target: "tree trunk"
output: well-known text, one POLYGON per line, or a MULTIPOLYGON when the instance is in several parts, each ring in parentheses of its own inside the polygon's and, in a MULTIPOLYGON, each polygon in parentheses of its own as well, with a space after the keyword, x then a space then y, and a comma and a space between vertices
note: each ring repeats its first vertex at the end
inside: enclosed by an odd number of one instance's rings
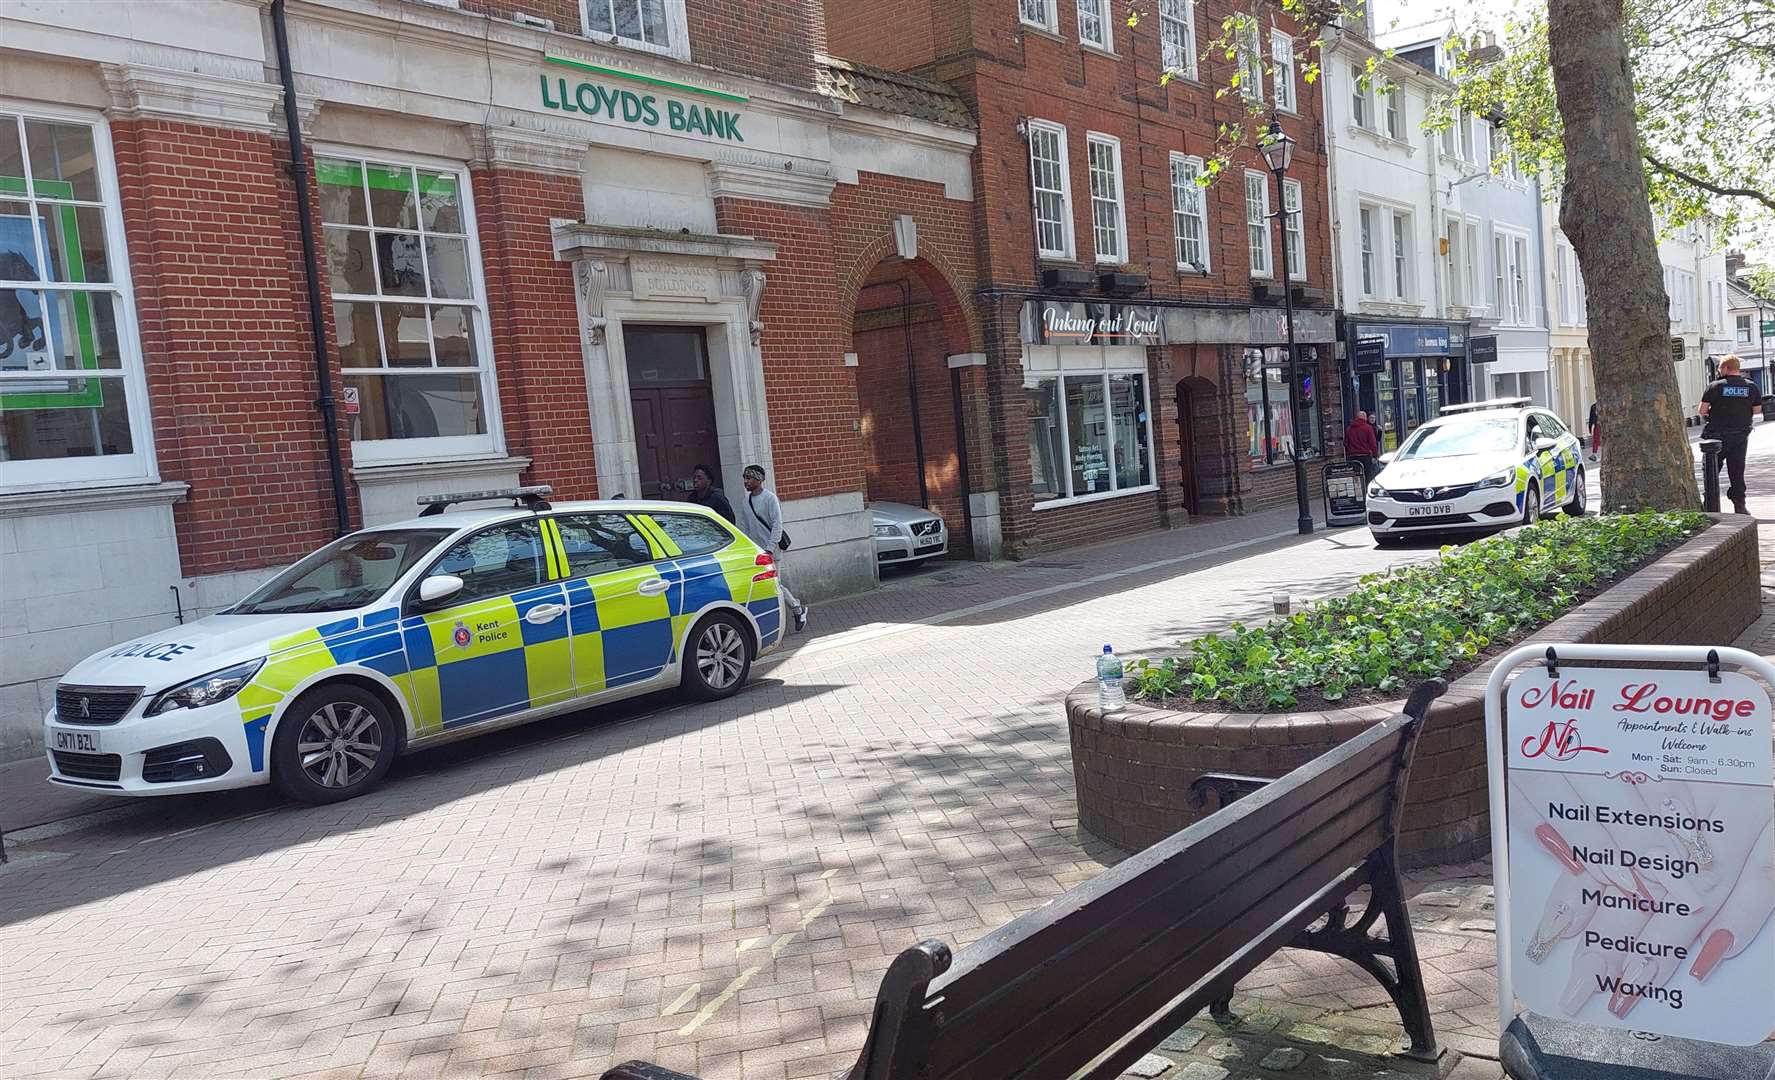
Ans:
POLYGON ((1677 380, 1671 359, 1668 305, 1644 175, 1620 0, 1550 0, 1548 35, 1558 107, 1562 118, 1566 168, 1560 224, 1575 248, 1586 284, 1590 346, 1606 459, 1602 480, 1603 506, 1606 510, 1695 508, 1699 504, 1677 380))

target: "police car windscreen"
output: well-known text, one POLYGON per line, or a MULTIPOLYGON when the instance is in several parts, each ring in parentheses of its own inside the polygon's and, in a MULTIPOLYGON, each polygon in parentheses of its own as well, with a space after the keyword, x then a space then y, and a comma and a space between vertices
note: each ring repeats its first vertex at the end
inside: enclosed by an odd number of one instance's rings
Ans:
POLYGON ((360 532, 340 539, 297 562, 226 613, 231 614, 278 614, 348 610, 372 603, 451 532, 445 529, 409 529, 360 532))
POLYGON ((1507 452, 1515 450, 1519 421, 1514 417, 1471 422, 1462 421, 1420 428, 1397 455, 1399 459, 1425 459, 1507 452))

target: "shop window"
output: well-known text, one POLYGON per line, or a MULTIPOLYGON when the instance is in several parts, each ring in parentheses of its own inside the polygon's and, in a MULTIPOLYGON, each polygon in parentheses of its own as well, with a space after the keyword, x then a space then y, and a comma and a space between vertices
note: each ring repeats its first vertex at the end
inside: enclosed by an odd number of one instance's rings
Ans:
POLYGON ((1317 457, 1322 451, 1317 353, 1311 346, 1301 346, 1301 381, 1298 416, 1291 407, 1289 389, 1289 368, 1286 348, 1246 348, 1244 359, 1245 389, 1248 429, 1248 454, 1255 461, 1267 464, 1290 459, 1298 451, 1302 457, 1317 457))
POLYGON ((497 448, 490 417, 494 399, 490 343, 471 201, 465 174, 446 168, 328 155, 317 157, 316 168, 335 323, 355 458, 363 463, 490 453, 497 448))
POLYGON ((0 459, 6 488, 31 488, 148 478, 154 474, 134 313, 108 128, 97 118, 54 110, 0 108, 0 459))
POLYGON ((581 0, 582 20, 585 36, 633 48, 670 55, 683 59, 689 59, 684 0, 581 0))
POLYGON ((1160 0, 1159 7, 1163 62, 1166 71, 1189 78, 1197 77, 1196 42, 1194 27, 1195 7, 1194 0, 1160 0))
POLYGON ((1179 268, 1205 273, 1209 268, 1209 253, 1206 237, 1208 231, 1205 192, 1199 181, 1203 167, 1202 159, 1173 153, 1170 158, 1176 259, 1179 268))
POLYGON ((1293 38, 1280 30, 1272 30, 1271 49, 1274 89, 1274 100, 1278 109, 1293 113, 1297 108, 1294 50, 1293 38))
POLYGON ((1070 203, 1070 186, 1066 155, 1066 132, 1063 127, 1042 121, 1032 121, 1028 124, 1034 209, 1039 255, 1045 258, 1072 259, 1072 217, 1070 203))
POLYGON ((1078 27, 1080 41, 1107 51, 1112 48, 1112 41, 1109 16, 1106 10, 1107 0, 1077 0, 1078 27))
POLYGON ((1154 480, 1147 380, 1143 371, 1099 372, 1032 376, 1026 381, 1032 494, 1038 505, 1151 489, 1154 480))
POLYGON ((1270 278, 1274 272, 1272 268, 1267 177, 1261 173, 1248 171, 1245 176, 1245 197, 1250 267, 1250 275, 1255 278, 1270 278))
POLYGON ((1092 134, 1088 136, 1088 166, 1092 209, 1094 254, 1097 262, 1117 264, 1125 261, 1124 237, 1125 233, 1119 142, 1108 136, 1092 134))

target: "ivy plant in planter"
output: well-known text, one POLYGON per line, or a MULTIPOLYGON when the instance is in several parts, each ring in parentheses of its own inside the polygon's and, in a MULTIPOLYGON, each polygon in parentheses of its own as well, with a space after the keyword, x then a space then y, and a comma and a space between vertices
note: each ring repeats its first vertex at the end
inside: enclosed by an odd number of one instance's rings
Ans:
POLYGON ((1459 547, 1445 547, 1436 562, 1365 577, 1353 592, 1309 604, 1300 612, 1259 627, 1241 625, 1185 643, 1178 656, 1135 662, 1131 674, 1137 695, 1155 702, 1244 711, 1290 709, 1309 699, 1330 703, 1398 696, 1425 679, 1473 666, 1483 655, 1519 641, 1570 608, 1712 524, 1703 514, 1643 512, 1600 517, 1559 518, 1459 547))

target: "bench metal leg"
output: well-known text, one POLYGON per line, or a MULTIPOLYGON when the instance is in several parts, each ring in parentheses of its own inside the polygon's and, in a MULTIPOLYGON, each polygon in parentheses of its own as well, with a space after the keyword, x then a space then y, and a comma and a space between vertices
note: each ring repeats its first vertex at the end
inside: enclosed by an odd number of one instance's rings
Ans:
POLYGON ((1435 1038, 1411 926, 1393 855, 1391 842, 1371 857, 1370 896, 1367 907, 1355 924, 1350 924, 1348 907, 1334 910, 1323 928, 1300 935, 1294 946, 1334 954, 1358 965, 1386 989, 1397 1009, 1410 1044, 1401 1056, 1425 1062, 1436 1062, 1443 1053, 1435 1038), (1370 931, 1384 918, 1387 937, 1377 938, 1370 931))
POLYGON ((1231 1010, 1232 995, 1230 991, 1226 996, 1215 1000, 1210 1003, 1209 1009, 1211 1017, 1215 1022, 1224 1025, 1229 1025, 1236 1022, 1237 1018, 1231 1010))

